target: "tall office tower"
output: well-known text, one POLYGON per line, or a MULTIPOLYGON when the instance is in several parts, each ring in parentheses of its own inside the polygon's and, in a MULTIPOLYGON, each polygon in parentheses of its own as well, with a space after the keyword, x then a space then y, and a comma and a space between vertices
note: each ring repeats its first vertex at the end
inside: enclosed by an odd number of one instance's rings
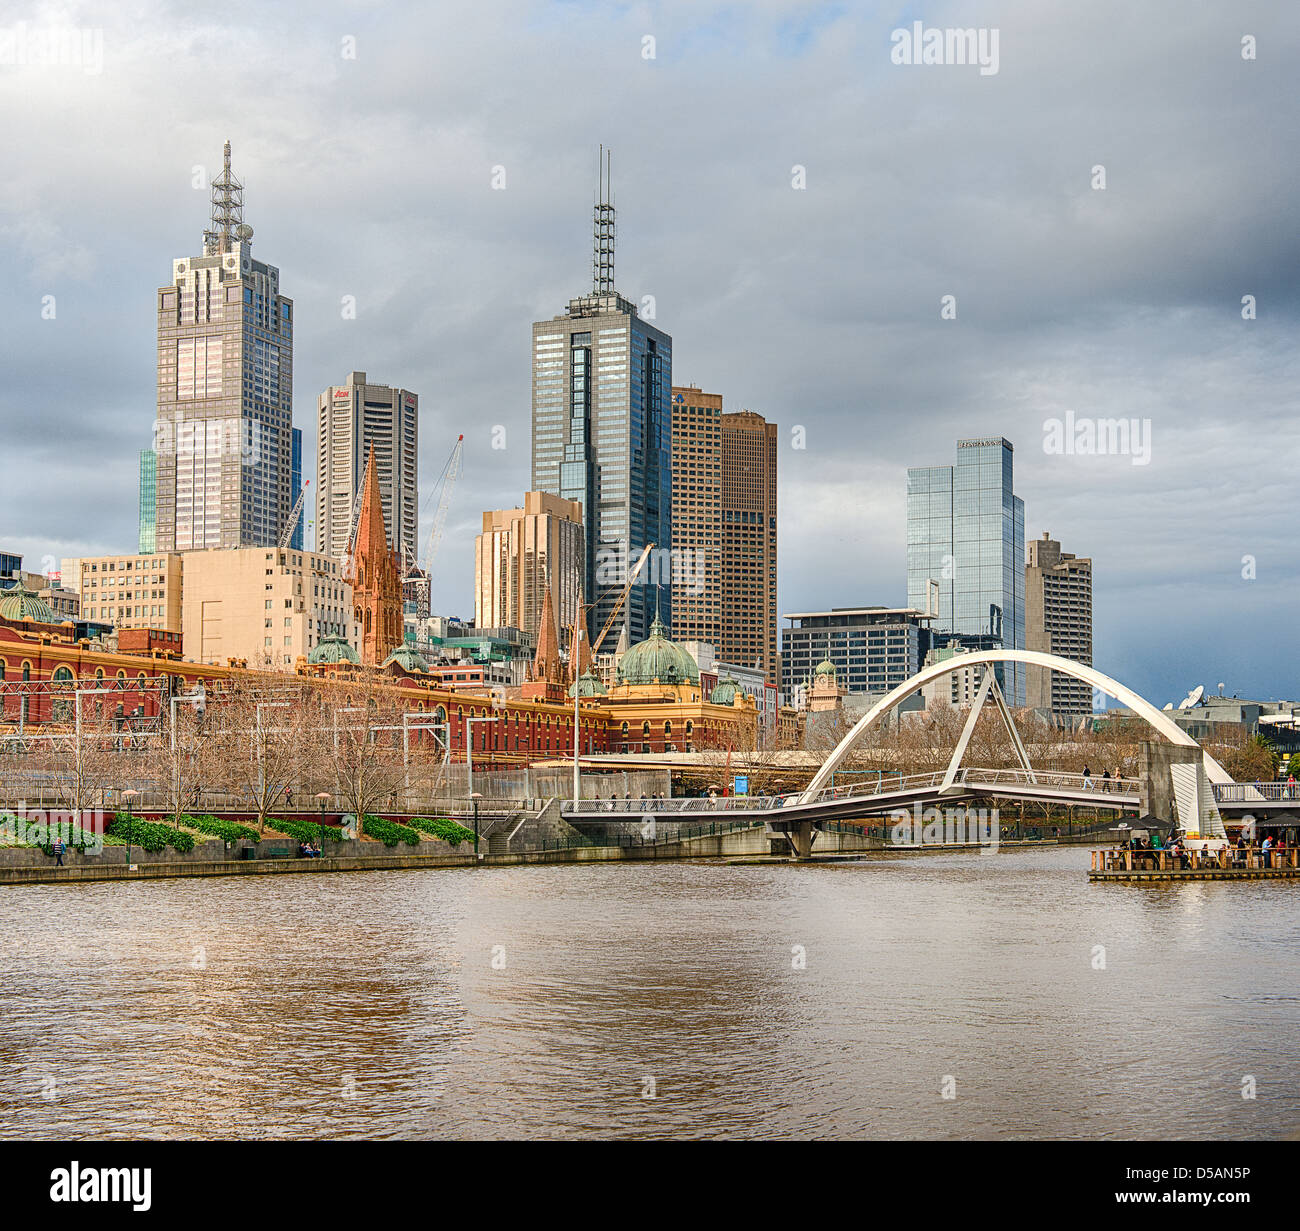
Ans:
MULTIPOLYGON (((959 439, 955 466, 908 469, 907 511, 908 604, 911 608, 927 610, 931 581, 938 583, 938 613, 932 624, 935 646, 946 644, 968 648, 1025 648, 1024 602, 1024 507, 1013 491, 1013 446, 1003 438, 959 439)), ((994 670, 1010 706, 1024 706, 1027 698, 1023 665, 1007 662, 994 670)))
POLYGON ((779 669, 777 651, 777 427, 753 411, 741 411, 721 415, 722 444, 722 573, 721 626, 716 648, 723 661, 763 668, 769 681, 776 682, 779 669))
POLYGON ((723 468, 722 397, 691 386, 673 387, 671 398, 672 474, 672 547, 678 558, 692 565, 685 578, 674 585, 672 630, 675 641, 698 641, 712 644, 720 661, 739 662, 720 653, 723 576, 722 474, 723 468))
POLYGON ((156 539, 157 467, 157 456, 153 450, 141 450, 140 455, 138 552, 143 555, 154 554, 156 539))
MULTIPOLYGON (((1050 653, 1092 666, 1092 560, 1062 552, 1060 544, 1044 532, 1039 540, 1031 541, 1025 573, 1025 648, 1050 653)), ((1027 668, 1027 705, 1070 721, 1093 714, 1093 697, 1090 685, 1058 672, 1031 666, 1027 668)))
POLYGON ((157 290, 157 355, 158 393, 154 448, 156 453, 156 551, 276 545, 291 510, 292 302, 279 293, 279 270, 252 258, 253 229, 243 222, 243 188, 230 169, 230 143, 225 143, 223 169, 211 185, 211 227, 204 234, 202 255, 174 259, 172 283, 157 290))
POLYGON ((418 395, 407 390, 369 382, 364 371, 352 371, 344 384, 329 387, 318 397, 318 430, 316 511, 316 539, 318 550, 340 559, 345 555, 352 518, 359 496, 369 449, 374 448, 379 489, 390 542, 407 570, 418 561, 418 395))
POLYGON ((517 627, 536 638, 545 596, 549 589, 559 626, 569 630, 575 623, 584 580, 585 554, 581 504, 542 492, 527 492, 523 507, 483 512, 482 531, 475 542, 475 625, 482 628, 517 627))
POLYGON ((585 538, 584 592, 592 606, 587 623, 589 634, 602 627, 616 605, 628 571, 650 542, 659 549, 633 587, 619 621, 631 644, 647 638, 657 609, 666 625, 673 620, 671 574, 663 565, 672 545, 670 410, 672 343, 670 336, 638 316, 636 306, 614 288, 614 214, 605 159, 594 217, 593 289, 590 294, 570 301, 565 314, 533 324, 532 435, 532 490, 549 492, 582 504, 585 538))

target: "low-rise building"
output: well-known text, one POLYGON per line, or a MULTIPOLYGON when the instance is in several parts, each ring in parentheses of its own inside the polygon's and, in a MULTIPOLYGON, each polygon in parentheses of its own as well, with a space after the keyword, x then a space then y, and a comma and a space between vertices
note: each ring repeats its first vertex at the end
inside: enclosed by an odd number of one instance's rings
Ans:
POLYGON ((182 558, 179 553, 150 553, 67 558, 62 561, 62 581, 80 594, 80 618, 110 624, 117 628, 140 628, 181 632, 183 587, 182 558))

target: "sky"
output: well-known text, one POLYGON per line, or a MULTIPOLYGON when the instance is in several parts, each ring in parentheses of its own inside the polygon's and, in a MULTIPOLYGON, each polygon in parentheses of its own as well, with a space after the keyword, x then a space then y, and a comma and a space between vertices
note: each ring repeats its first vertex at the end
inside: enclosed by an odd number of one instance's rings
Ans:
POLYGON ((1029 540, 1046 532, 1095 565, 1094 664, 1162 706, 1197 684, 1243 696, 1300 699, 1295 627, 1300 541, 1297 537, 1296 334, 1299 8, 1290 0, 876 4, 750 3, 222 4, 125 3, 0 5, 0 344, 9 378, 0 383, 0 546, 41 562, 136 548, 138 451, 149 446, 155 407, 154 295, 176 258, 198 253, 223 141, 230 138, 257 258, 276 266, 295 308, 294 409, 312 466, 316 396, 353 369, 420 393, 421 538, 433 523, 431 488, 461 432, 465 463, 434 570, 434 607, 472 619, 473 542, 484 510, 518 504, 530 481, 529 330, 589 289, 597 146, 611 147, 618 222, 616 285, 674 338, 673 375, 779 424, 779 611, 906 602, 906 467, 952 463, 959 436, 1010 439, 1029 540), (998 55, 980 64, 898 62, 915 21, 924 29, 978 29, 998 55), (1060 452, 1052 425, 1135 422, 1127 452, 1060 452), (76 31, 80 56, 41 57, 37 33, 76 31))

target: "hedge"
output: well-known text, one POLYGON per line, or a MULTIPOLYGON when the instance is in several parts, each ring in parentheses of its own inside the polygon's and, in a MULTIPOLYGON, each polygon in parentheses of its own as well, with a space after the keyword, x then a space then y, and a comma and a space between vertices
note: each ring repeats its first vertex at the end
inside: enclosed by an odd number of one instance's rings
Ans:
POLYGON ((367 814, 363 821, 363 833, 380 840, 388 847, 395 847, 401 840, 410 845, 417 845, 421 839, 421 835, 416 829, 384 820, 367 814))
MULTIPOLYGON (((301 842, 316 842, 320 838, 322 826, 315 822, 285 820, 269 817, 266 820, 266 827, 294 838, 301 842)), ((342 834, 338 827, 326 824, 322 827, 327 840, 338 842, 342 841, 342 834)))
POLYGON ((178 831, 168 825, 144 821, 119 811, 107 827, 107 832, 149 852, 161 851, 169 845, 179 852, 184 853, 193 849, 194 839, 192 834, 178 831))
POLYGON ((465 841, 473 841, 475 832, 449 818, 437 818, 417 817, 411 819, 410 825, 424 832, 442 839, 454 847, 465 841))
POLYGON ((257 841, 260 837, 256 830, 246 825, 223 820, 209 814, 197 816, 182 815, 181 824, 222 839, 226 842, 233 843, 243 839, 257 841))

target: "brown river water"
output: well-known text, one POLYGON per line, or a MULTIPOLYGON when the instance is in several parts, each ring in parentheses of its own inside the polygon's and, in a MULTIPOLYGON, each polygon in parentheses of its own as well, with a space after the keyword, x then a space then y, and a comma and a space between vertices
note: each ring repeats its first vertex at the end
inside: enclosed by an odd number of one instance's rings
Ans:
POLYGON ((593 865, 242 877, 0 888, 0 1138, 899 1137, 911 1138, 1286 1137, 1300 1128, 1300 882, 1199 883, 1149 888, 1087 883, 1084 848, 899 857, 823 866, 593 865))

